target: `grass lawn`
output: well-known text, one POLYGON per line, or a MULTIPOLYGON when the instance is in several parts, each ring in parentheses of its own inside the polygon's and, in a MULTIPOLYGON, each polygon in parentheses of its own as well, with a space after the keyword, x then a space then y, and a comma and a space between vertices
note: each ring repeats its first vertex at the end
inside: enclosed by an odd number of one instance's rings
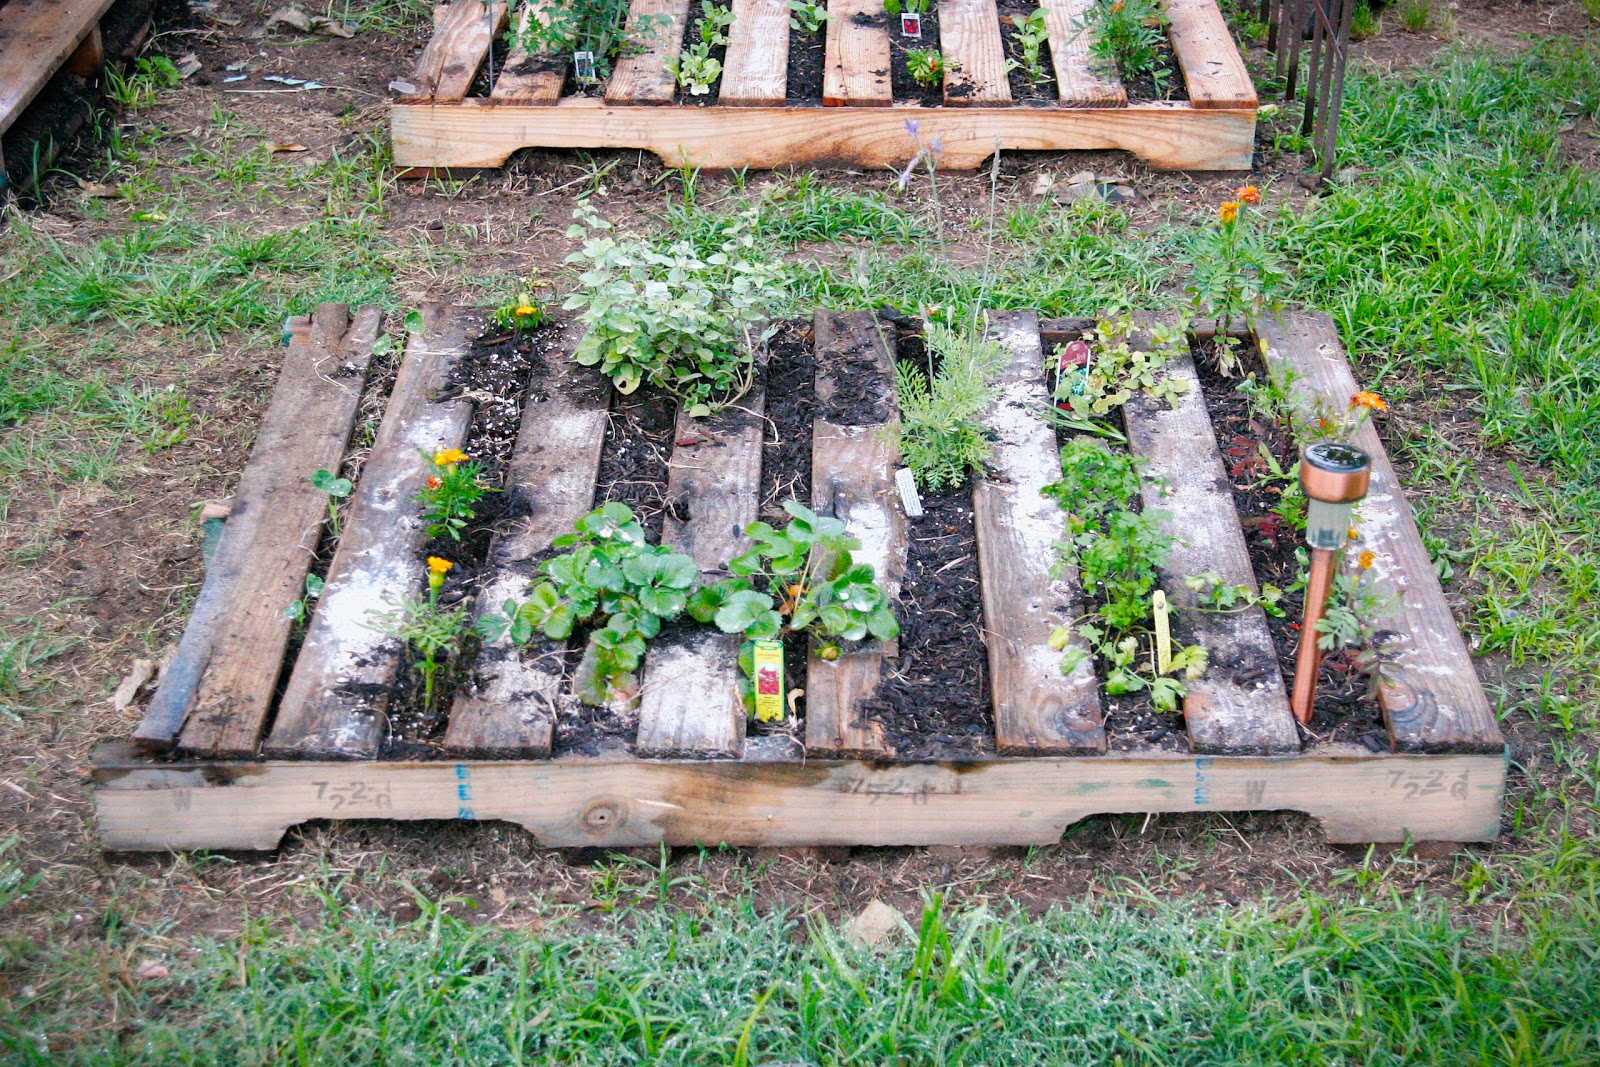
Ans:
MULTIPOLYGON (((0 766, 0 1059, 11 1063, 1600 1064, 1600 620, 1600 41, 1593 30, 1513 48, 1456 48, 1402 70, 1351 70, 1338 184, 1315 198, 1295 186, 1296 157, 1265 153, 1265 240, 1287 269, 1279 299, 1331 313, 1362 377, 1393 409, 1381 427, 1512 746, 1512 784, 1499 843, 1455 851, 1340 852, 1295 816, 1093 819, 1053 848, 963 860, 885 849, 838 862, 695 850, 567 868, 506 830, 444 826, 310 828, 272 857, 193 856, 110 863, 97 851, 81 772, 92 742, 131 730, 108 696, 132 657, 156 657, 180 629, 199 577, 194 510, 232 485, 275 371, 277 324, 323 300, 373 302, 399 313, 430 297, 498 303, 530 272, 561 288, 570 207, 581 197, 624 226, 711 239, 734 211, 755 208, 769 253, 791 264, 795 309, 892 303, 1037 308, 1048 315, 1182 306, 1187 249, 1233 187, 1229 180, 1136 174, 1140 205, 1060 204, 1030 194, 1040 170, 1074 163, 1005 160, 992 175, 915 180, 901 193, 887 176, 693 176, 619 154, 594 160, 541 156, 543 186, 518 169, 466 182, 395 183, 371 108, 328 105, 307 160, 279 150, 285 114, 198 85, 162 90, 110 120, 111 137, 77 168, 102 188, 46 177, 42 204, 11 214, 0 252, 0 766), (906 918, 876 949, 851 942, 845 920, 880 895, 906 918)), ((384 4, 366 15, 379 86, 417 25, 420 5, 384 4)), ((1298 119, 1283 113, 1274 131, 1291 148, 1298 119)))

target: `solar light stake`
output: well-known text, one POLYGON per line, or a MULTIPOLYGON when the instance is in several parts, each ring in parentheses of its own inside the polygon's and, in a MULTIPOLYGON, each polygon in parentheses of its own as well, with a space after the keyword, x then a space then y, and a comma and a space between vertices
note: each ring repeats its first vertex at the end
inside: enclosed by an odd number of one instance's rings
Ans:
POLYGON ((1319 442, 1304 448, 1300 470, 1301 483, 1308 500, 1306 540, 1312 554, 1291 707, 1296 718, 1303 724, 1311 720, 1321 656, 1316 626, 1323 616, 1325 604, 1332 587, 1336 560, 1348 539, 1353 506, 1367 494, 1370 472, 1370 458, 1360 448, 1336 442, 1319 442))

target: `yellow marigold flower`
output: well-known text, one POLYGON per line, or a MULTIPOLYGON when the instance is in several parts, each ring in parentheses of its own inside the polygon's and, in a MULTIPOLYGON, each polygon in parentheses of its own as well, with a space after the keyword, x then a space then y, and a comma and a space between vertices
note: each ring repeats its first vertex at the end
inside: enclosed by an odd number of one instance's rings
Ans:
POLYGON ((522 318, 534 316, 538 314, 538 310, 535 306, 528 304, 522 304, 514 307, 514 313, 517 317, 522 318))
POLYGON ((451 561, 435 556, 427 557, 427 565, 431 574, 442 576, 452 569, 455 564, 451 561))
POLYGON ((1223 223, 1231 224, 1237 219, 1238 213, 1241 206, 1239 201, 1235 200, 1224 201, 1220 206, 1219 214, 1223 223))
POLYGON ((1351 397, 1350 405, 1352 409, 1362 407, 1381 412, 1387 412, 1388 408, 1386 403, 1379 394, 1369 391, 1359 391, 1351 397))
POLYGON ((1236 198, 1246 204, 1257 204, 1261 199, 1261 194, 1255 185, 1246 185, 1237 188, 1235 192, 1236 198))
POLYGON ((1356 539, 1359 535, 1359 529, 1354 525, 1352 525, 1347 528, 1347 539, 1352 540, 1356 539))
POLYGON ((1369 550, 1364 550, 1359 557, 1359 565, 1362 570, 1369 570, 1373 565, 1375 561, 1375 555, 1373 551, 1369 550))
POLYGON ((470 458, 467 454, 457 449, 452 448, 436 452, 433 458, 434 464, 438 466, 450 466, 465 461, 470 458))

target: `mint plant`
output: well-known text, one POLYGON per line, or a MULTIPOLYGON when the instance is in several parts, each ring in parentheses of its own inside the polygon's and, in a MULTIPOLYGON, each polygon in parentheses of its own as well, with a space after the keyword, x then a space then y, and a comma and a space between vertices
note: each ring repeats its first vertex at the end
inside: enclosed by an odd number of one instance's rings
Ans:
POLYGON ((731 221, 717 250, 703 257, 688 240, 662 247, 644 238, 616 236, 615 227, 586 204, 577 207, 568 235, 585 241, 566 261, 582 266, 578 289, 566 298, 565 308, 581 308, 586 331, 573 356, 580 365, 598 365, 619 391, 628 395, 647 382, 687 402, 691 415, 703 416, 742 397, 752 383, 754 355, 758 344, 770 337, 776 326, 763 325, 783 300, 783 269, 758 255, 754 234, 755 212, 746 213, 731 221))
POLYGON ((547 578, 533 587, 525 603, 507 600, 499 613, 488 613, 480 619, 480 633, 491 642, 506 634, 516 644, 527 644, 537 633, 553 640, 567 640, 579 626, 592 626, 575 681, 579 699, 593 706, 631 697, 638 689, 636 673, 645 653, 648 640, 659 634, 662 623, 681 614, 698 582, 698 569, 691 558, 667 548, 649 544, 630 507, 613 501, 579 519, 574 533, 555 539, 554 547, 572 549, 540 565, 547 578))

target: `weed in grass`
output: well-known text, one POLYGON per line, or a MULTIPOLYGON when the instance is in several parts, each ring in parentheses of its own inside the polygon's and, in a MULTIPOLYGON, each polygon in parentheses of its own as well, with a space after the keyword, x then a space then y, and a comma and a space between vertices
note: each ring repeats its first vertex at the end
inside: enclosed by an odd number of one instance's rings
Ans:
POLYGON ((30 619, 12 620, 0 634, 0 713, 14 720, 20 720, 20 713, 30 708, 20 702, 35 689, 34 674, 38 667, 81 643, 81 638, 63 634, 50 622, 51 614, 65 607, 68 602, 61 602, 30 619))
POLYGON ((1382 20, 1373 13, 1370 0, 1357 0, 1351 18, 1350 36, 1352 41, 1360 42, 1374 38, 1382 32, 1382 20))
POLYGON ((181 80, 178 70, 171 60, 161 56, 140 57, 130 66, 112 64, 106 67, 104 74, 105 93, 116 103, 131 110, 148 106, 156 102, 162 90, 177 86, 181 80))

